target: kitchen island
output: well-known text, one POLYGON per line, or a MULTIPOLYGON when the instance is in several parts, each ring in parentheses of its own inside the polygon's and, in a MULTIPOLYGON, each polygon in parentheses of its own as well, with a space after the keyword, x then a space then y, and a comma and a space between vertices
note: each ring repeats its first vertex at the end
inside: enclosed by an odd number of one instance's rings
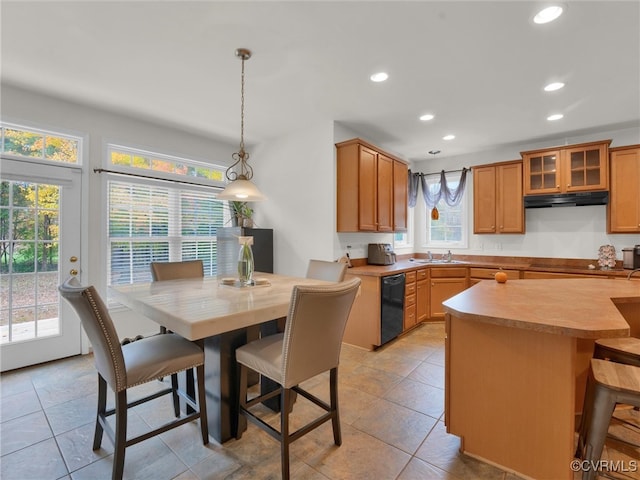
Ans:
POLYGON ((463 452, 524 476, 539 479, 573 479, 570 463, 573 458, 576 426, 575 415, 581 411, 589 363, 596 338, 629 336, 630 322, 636 329, 640 320, 640 283, 626 280, 594 279, 559 279, 555 280, 511 280, 503 284, 489 280, 483 281, 444 302, 446 329, 445 358, 445 422, 448 432, 460 437, 463 452))

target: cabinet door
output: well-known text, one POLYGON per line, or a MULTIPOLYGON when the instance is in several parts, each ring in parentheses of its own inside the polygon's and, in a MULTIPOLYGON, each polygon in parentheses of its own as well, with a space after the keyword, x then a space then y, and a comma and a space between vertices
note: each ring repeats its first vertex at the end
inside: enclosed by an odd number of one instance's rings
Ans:
POLYGON ((416 307, 416 321, 420 322, 424 321, 428 319, 429 309, 429 304, 428 297, 429 289, 428 280, 425 279, 417 282, 416 307))
POLYGON ((524 190, 525 194, 559 193, 561 188, 560 152, 560 150, 537 153, 523 154, 524 176, 524 190))
POLYGON ((522 163, 517 163, 501 165, 496 167, 497 179, 497 194, 496 211, 497 231, 500 233, 524 233, 524 211, 522 187, 522 163))
POLYGON ((598 144, 594 145, 565 149, 563 152, 564 176, 565 185, 563 187, 565 192, 600 190, 606 190, 608 187, 608 148, 607 144, 598 144))
POLYGON ((493 166, 473 168, 474 196, 474 234, 496 233, 496 167, 493 166))
POLYGON ((394 168, 393 164, 393 160, 381 154, 378 154, 377 165, 377 231, 388 232, 393 231, 393 203, 394 199, 393 192, 393 172, 394 168))
POLYGON ((360 145, 359 162, 359 230, 364 231, 377 231, 377 186, 378 182, 377 175, 377 159, 378 155, 376 152, 360 145))
POLYGON ((611 152, 610 170, 611 176, 610 201, 608 207, 608 213, 609 233, 640 233, 640 145, 639 147, 611 152))
POLYGON ((401 162, 394 160, 393 165, 393 210, 393 224, 395 232, 406 232, 407 230, 408 187, 408 166, 401 162))
POLYGON ((458 278, 440 278, 438 279, 432 279, 430 283, 430 318, 431 320, 444 318, 444 309, 441 303, 462 291, 466 288, 466 279, 458 278))

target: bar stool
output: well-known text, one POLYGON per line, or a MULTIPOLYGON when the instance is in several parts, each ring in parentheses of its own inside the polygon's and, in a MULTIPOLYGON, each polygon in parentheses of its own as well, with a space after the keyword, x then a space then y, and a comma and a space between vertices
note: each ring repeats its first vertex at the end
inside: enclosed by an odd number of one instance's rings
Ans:
POLYGON ((640 366, 640 338, 630 337, 624 337, 622 338, 614 338, 600 339, 596 340, 595 345, 593 358, 609 360, 630 365, 640 366))
POLYGON ((594 358, 591 363, 583 412, 583 419, 580 429, 576 453, 576 457, 583 459, 588 467, 583 473, 582 480, 594 480, 597 472, 592 468, 600 460, 607 435, 610 421, 617 404, 625 404, 640 407, 640 368, 636 366, 623 364, 594 358))

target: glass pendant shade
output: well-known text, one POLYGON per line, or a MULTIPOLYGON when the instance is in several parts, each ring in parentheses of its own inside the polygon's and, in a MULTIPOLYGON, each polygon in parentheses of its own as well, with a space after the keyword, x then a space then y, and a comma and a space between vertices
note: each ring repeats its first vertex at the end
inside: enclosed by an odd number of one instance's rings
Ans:
POLYGON ((243 201, 247 202, 252 201, 262 201, 267 199, 250 180, 242 179, 237 179, 228 184, 225 188, 216 198, 220 200, 243 201))

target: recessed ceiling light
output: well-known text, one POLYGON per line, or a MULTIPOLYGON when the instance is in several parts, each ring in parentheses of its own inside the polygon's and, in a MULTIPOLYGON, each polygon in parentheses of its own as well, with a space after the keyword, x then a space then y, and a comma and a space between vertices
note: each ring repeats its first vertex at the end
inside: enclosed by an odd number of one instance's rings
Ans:
POLYGON ((443 140, 453 140, 455 137, 455 135, 450 134, 445 136, 444 135, 443 140))
POLYGON ((376 82, 382 82, 387 80, 389 75, 385 72, 379 72, 374 74, 370 76, 371 81, 376 82))
POLYGON ((547 117, 548 122, 549 121, 555 121, 563 118, 563 114, 553 114, 547 117))
POLYGON ((421 116, 418 118, 422 121, 428 121, 433 119, 434 117, 434 115, 432 114, 425 114, 421 116))
POLYGON ((564 87, 565 85, 564 83, 560 82, 554 82, 549 84, 544 87, 544 91, 545 91, 549 92, 558 90, 564 87))
POLYGON ((537 24, 544 24, 552 21, 556 19, 561 15, 563 11, 562 7, 558 5, 550 6, 545 8, 536 14, 533 21, 537 24))

